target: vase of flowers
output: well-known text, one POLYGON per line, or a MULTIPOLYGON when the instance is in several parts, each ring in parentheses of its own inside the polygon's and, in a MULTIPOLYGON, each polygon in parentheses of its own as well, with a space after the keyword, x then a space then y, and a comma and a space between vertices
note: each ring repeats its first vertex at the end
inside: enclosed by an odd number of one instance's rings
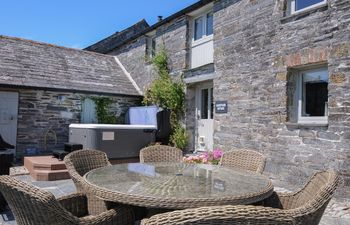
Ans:
POLYGON ((218 165, 220 161, 223 154, 223 151, 220 149, 215 149, 212 151, 205 152, 198 154, 200 155, 187 156, 183 158, 183 162, 185 163, 192 164, 205 164, 218 165))

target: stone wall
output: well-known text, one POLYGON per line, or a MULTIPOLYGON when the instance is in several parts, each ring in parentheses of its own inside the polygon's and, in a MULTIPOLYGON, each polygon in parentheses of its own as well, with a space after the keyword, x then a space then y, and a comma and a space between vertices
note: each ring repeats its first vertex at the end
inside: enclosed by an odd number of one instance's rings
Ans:
MULTIPOLYGON (((156 29, 156 52, 159 51, 162 46, 164 46, 169 57, 169 64, 171 75, 177 77, 181 75, 183 70, 187 68, 187 30, 187 20, 186 16, 183 16, 169 23, 164 24, 156 29)), ((108 54, 117 56, 126 69, 131 75, 142 91, 145 91, 149 86, 151 82, 157 75, 152 65, 151 60, 146 58, 146 44, 147 38, 144 34, 137 39, 118 48, 108 54)))
POLYGON ((316 170, 321 170, 332 168, 339 171, 343 176, 345 185, 337 195, 341 197, 348 197, 350 193, 350 141, 349 137, 350 125, 349 96, 350 84, 350 44, 350 30, 349 11, 350 1, 344 0, 329 0, 327 5, 299 15, 284 17, 284 0, 262 0, 258 1, 244 0, 240 1, 232 0, 222 0, 215 3, 214 25, 215 67, 218 78, 214 80, 214 100, 228 100, 230 111, 226 114, 218 114, 214 116, 215 124, 214 139, 215 145, 227 151, 236 148, 247 148, 254 149, 266 155, 268 159, 266 173, 275 179, 281 181, 280 185, 292 189, 302 184, 308 176, 316 170), (315 65, 322 64, 328 65, 329 75, 329 125, 323 127, 299 126, 288 121, 288 99, 287 94, 288 70, 297 67, 315 65))
MULTIPOLYGON (((156 29, 156 52, 163 46, 165 47, 169 60, 169 67, 171 75, 174 79, 178 79, 188 67, 188 53, 187 49, 188 29, 188 19, 186 16, 182 16, 174 20, 161 26, 156 29)), ((109 53, 109 54, 117 56, 126 69, 131 75, 142 91, 146 90, 155 78, 157 74, 150 60, 146 58, 146 46, 147 36, 141 36, 135 40, 109 53)), ((187 104, 186 110, 187 110, 185 121, 188 129, 190 143, 188 149, 194 149, 194 132, 195 134, 194 125, 195 120, 194 113, 195 104, 187 104)), ((194 103, 194 97, 193 92, 189 91, 187 98, 192 99, 191 102, 194 103)))
MULTIPOLYGON (((42 153, 49 153, 53 150, 62 150, 64 142, 68 142, 68 126, 72 123, 80 123, 82 99, 91 96, 98 96, 91 94, 76 93, 57 91, 52 91, 25 89, 5 89, 8 91, 14 91, 19 92, 18 126, 17 131, 17 157, 20 158, 24 155, 27 148, 36 148, 42 153), (57 136, 57 143, 55 146, 55 137, 51 134, 46 135, 49 130, 53 131, 57 136), (45 136, 47 136, 46 141, 46 145, 45 142, 45 136)), ((132 106, 139 105, 140 98, 136 97, 116 96, 99 96, 111 98, 114 102, 111 107, 111 112, 118 116, 126 112, 129 107, 132 106)))

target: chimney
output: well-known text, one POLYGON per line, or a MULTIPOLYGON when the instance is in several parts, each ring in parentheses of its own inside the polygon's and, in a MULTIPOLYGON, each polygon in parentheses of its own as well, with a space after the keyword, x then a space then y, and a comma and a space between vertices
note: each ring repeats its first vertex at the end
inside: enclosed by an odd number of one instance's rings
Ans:
POLYGON ((163 16, 158 16, 158 22, 161 22, 163 20, 163 16))

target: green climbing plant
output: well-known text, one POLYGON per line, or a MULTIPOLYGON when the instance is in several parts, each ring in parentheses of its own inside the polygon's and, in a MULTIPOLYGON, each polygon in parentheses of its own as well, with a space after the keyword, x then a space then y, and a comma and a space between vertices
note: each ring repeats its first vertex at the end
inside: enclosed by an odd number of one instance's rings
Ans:
POLYGON ((176 127, 172 130, 174 130, 171 136, 170 137, 170 142, 176 147, 180 149, 184 149, 187 146, 188 142, 188 135, 186 130, 180 123, 176 125, 176 127))
POLYGON ((95 102, 96 108, 96 114, 98 121, 98 123, 105 124, 115 124, 117 121, 116 117, 110 112, 109 111, 110 106, 113 102, 111 98, 105 97, 91 97, 91 99, 95 102))
POLYGON ((182 127, 181 120, 184 114, 185 94, 184 90, 185 86, 182 78, 175 80, 170 77, 170 72, 168 64, 168 59, 166 51, 163 46, 160 51, 155 55, 152 62, 156 69, 158 74, 158 76, 152 83, 146 92, 143 100, 143 104, 148 105, 156 105, 161 108, 171 110, 170 120, 172 131, 170 139, 171 144, 176 147, 183 149, 186 147, 188 140, 187 131, 182 127))

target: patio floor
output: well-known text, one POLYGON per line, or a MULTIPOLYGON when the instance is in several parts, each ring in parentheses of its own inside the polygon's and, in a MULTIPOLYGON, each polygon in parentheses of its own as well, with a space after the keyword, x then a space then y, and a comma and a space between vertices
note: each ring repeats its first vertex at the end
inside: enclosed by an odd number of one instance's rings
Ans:
MULTIPOLYGON (((327 208, 325 213, 321 221, 320 225, 350 225, 350 202, 337 202, 332 200, 327 208)), ((31 183, 36 186, 43 189, 51 192, 57 197, 59 197, 73 193, 77 190, 76 189, 72 180, 48 181, 33 181, 31 177, 27 175, 20 176, 15 177, 26 182, 31 183)), ((0 225, 17 225, 13 215, 10 210, 0 213, 0 225)), ((277 187, 275 190, 278 191, 285 190, 277 187)))

